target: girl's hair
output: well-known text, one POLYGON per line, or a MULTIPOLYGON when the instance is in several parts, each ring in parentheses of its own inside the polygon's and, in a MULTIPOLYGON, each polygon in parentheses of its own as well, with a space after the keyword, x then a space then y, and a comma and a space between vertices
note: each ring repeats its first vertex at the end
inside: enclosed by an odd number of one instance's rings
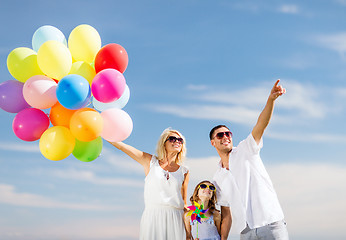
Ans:
MULTIPOLYGON (((202 183, 206 183, 215 187, 215 185, 210 182, 211 181, 205 180, 201 182, 196 186, 192 196, 191 196, 190 200, 193 205, 195 201, 196 202, 199 202, 200 199, 198 195, 198 192, 202 183)), ((213 193, 211 198, 208 203, 208 207, 211 214, 212 213, 216 210, 215 204, 216 206, 217 199, 216 195, 216 191, 212 191, 213 193)))
POLYGON ((165 146, 165 142, 166 142, 171 133, 175 133, 179 135, 183 140, 181 150, 177 155, 175 162, 180 165, 183 162, 186 155, 186 144, 185 137, 178 131, 170 128, 166 128, 162 133, 157 144, 156 151, 157 156, 158 160, 162 160, 162 159, 166 158, 167 154, 165 146))

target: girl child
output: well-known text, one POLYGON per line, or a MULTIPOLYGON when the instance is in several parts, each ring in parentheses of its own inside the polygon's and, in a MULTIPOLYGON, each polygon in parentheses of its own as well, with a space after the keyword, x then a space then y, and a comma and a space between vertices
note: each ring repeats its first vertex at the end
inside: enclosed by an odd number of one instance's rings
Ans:
POLYGON ((191 222, 191 216, 188 216, 188 213, 185 214, 185 225, 187 234, 186 239, 189 240, 193 239, 197 240, 220 240, 221 215, 217 209, 216 211, 215 205, 217 200, 216 195, 216 189, 214 185, 209 181, 202 181, 196 186, 192 196, 191 196, 190 200, 193 205, 195 201, 202 206, 203 204, 203 209, 209 209, 205 214, 206 218, 202 218, 200 224, 196 219, 191 222))

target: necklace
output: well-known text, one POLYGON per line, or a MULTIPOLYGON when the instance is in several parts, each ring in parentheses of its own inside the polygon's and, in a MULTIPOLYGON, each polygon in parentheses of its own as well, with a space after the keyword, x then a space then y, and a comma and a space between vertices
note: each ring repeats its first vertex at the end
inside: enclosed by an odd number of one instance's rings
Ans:
POLYGON ((165 170, 164 171, 164 176, 168 181, 169 179, 170 175, 169 177, 169 172, 165 170))

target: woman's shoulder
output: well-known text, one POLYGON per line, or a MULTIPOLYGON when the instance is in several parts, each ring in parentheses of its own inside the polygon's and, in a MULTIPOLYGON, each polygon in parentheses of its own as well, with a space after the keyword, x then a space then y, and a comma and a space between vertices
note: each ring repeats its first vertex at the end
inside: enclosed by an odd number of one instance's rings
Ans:
POLYGON ((189 168, 187 166, 183 165, 179 165, 182 173, 185 174, 189 172, 189 168))
POLYGON ((150 168, 153 164, 158 163, 159 160, 158 160, 157 156, 153 155, 151 155, 150 164, 150 168))

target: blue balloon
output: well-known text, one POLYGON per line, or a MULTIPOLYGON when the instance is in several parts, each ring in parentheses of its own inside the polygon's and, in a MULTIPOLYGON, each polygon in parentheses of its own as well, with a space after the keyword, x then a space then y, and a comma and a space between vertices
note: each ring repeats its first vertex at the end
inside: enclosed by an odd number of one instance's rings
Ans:
POLYGON ((75 74, 71 74, 62 78, 58 83, 56 91, 57 98, 60 104, 66 108, 74 110, 80 109, 85 107, 90 104, 91 94, 91 90, 89 82, 83 77, 79 75, 75 74))
POLYGON ((94 108, 99 111, 103 111, 112 108, 116 108, 121 109, 128 103, 130 96, 130 91, 128 85, 126 85, 123 93, 120 98, 112 102, 108 103, 104 103, 97 100, 93 97, 93 100, 92 100, 94 108))
POLYGON ((64 35, 60 30, 53 26, 47 25, 46 25, 37 29, 34 34, 32 40, 32 44, 33 50, 37 52, 42 44, 50 40, 54 40, 63 43, 67 48, 67 43, 66 39, 64 35))

